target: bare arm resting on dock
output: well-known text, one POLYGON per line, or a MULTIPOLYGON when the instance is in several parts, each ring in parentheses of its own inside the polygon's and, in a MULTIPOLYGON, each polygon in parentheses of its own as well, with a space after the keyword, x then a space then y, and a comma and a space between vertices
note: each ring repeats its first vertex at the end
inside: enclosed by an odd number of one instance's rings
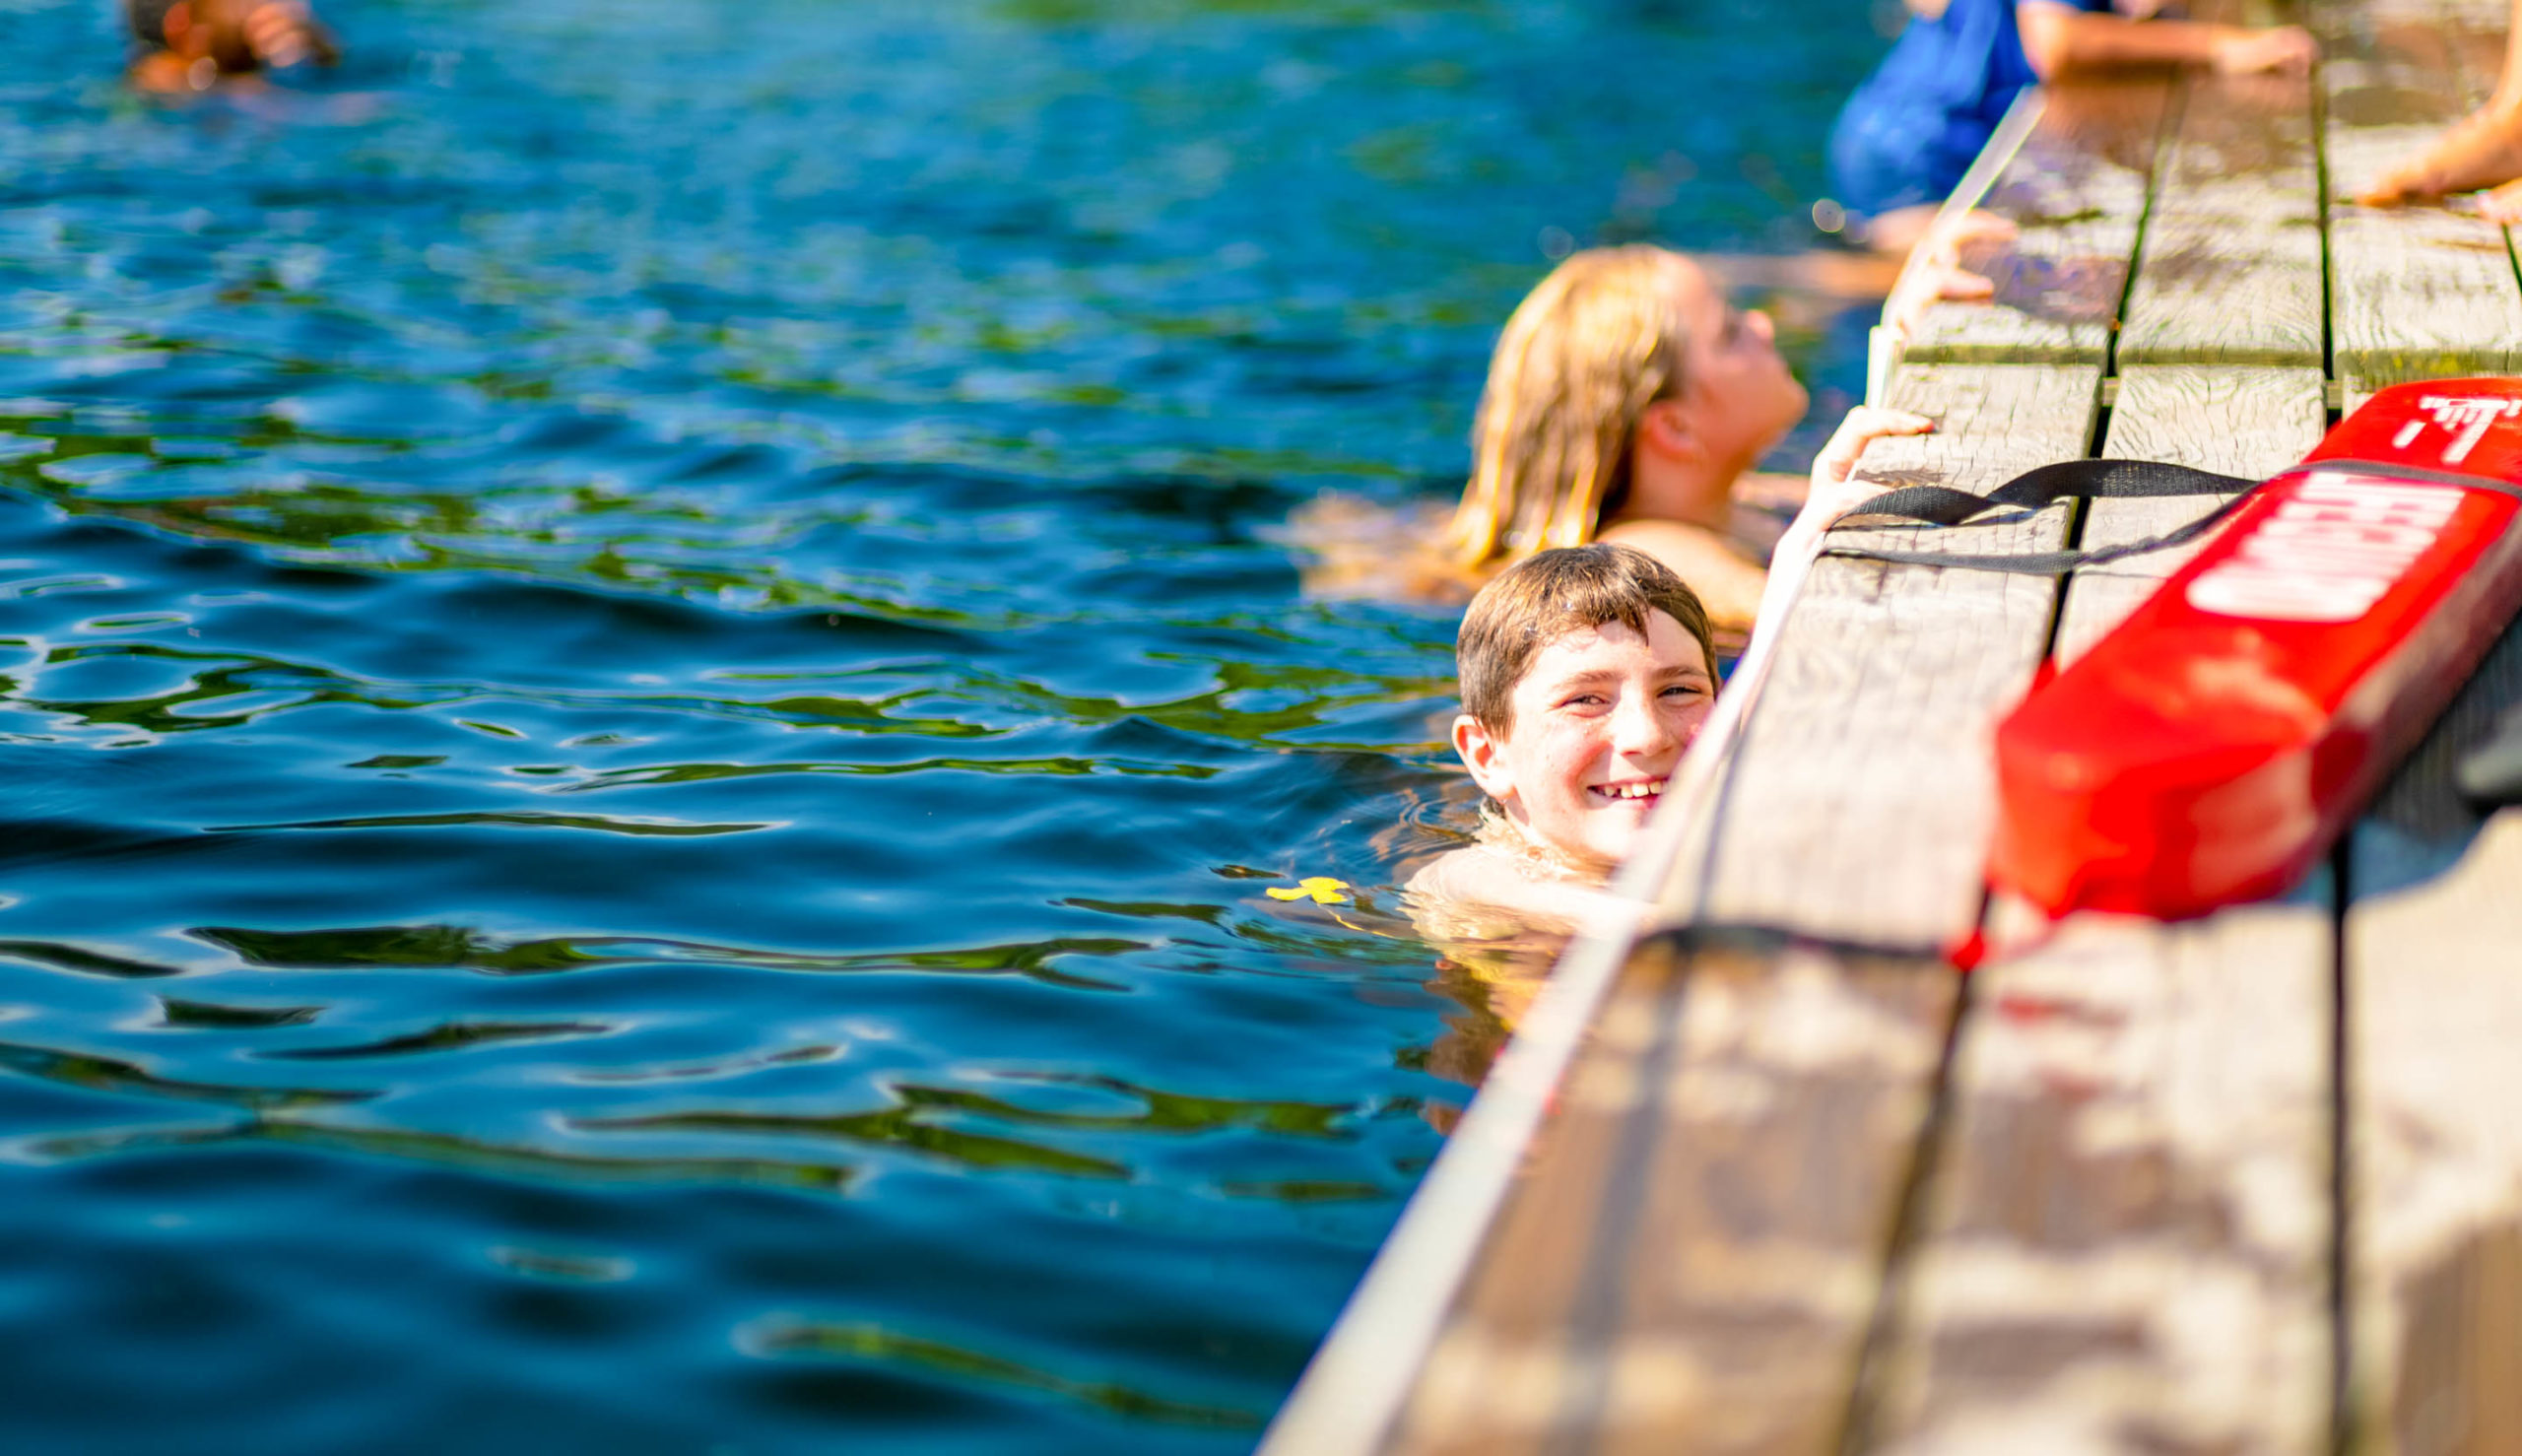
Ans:
POLYGON ((2016 10, 2024 55, 2043 79, 2121 66, 2202 64, 2227 74, 2273 71, 2295 75, 2307 71, 2318 50, 2312 36, 2301 28, 2290 26, 2264 30, 2178 20, 2138 20, 2119 15, 2084 12, 2042 0, 2024 0, 2016 10))

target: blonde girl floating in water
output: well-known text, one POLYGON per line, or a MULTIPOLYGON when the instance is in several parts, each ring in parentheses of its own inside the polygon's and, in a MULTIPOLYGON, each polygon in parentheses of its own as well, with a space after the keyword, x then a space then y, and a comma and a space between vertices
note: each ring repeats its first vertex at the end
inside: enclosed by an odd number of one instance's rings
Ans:
POLYGON ((1746 631, 1759 596, 1767 532, 1741 504, 1799 499, 1802 482, 1755 475, 1754 466, 1805 414, 1809 398, 1778 354, 1767 315, 1733 308, 1701 266, 1680 254, 1645 244, 1574 253, 1536 287, 1510 317, 1494 351, 1475 425, 1472 476, 1442 539, 1442 551, 1456 567, 1478 578, 1542 550, 1604 541, 1637 546, 1670 566, 1694 588, 1720 631, 1746 631))
MULTIPOLYGON (((1732 307, 1708 270, 1683 254, 1649 244, 1577 251, 1541 281, 1510 316, 1495 347, 1474 428, 1472 474, 1458 505, 1432 533, 1424 516, 1401 527, 1412 539, 1396 541, 1360 502, 1326 498, 1298 518, 1296 538, 1321 558, 1307 584, 1333 594, 1464 591, 1537 551, 1602 541, 1636 546, 1671 567, 1698 594, 1721 642, 1738 644, 1748 635, 1765 581, 1764 563, 1789 510, 1804 497, 1804 479, 1756 473, 1755 464, 1804 417, 1809 399, 1777 351, 1768 315, 1732 307)), ((1889 310, 1903 317, 1937 297, 1984 298, 1988 284, 1944 263, 1914 269, 1913 303, 1889 310)))

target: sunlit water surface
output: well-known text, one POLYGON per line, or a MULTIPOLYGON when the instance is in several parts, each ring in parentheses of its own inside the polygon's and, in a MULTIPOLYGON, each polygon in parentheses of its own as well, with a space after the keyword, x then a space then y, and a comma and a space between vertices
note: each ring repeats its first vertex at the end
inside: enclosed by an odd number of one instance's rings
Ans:
MULTIPOLYGON (((101 0, 0 0, 0 1433, 79 1451, 1239 1451, 1253 1441, 1396 1215, 1497 1029, 1480 984, 1411 939, 1390 885, 1471 820, 1441 752, 1453 619, 1443 608, 1307 602, 1275 525, 1326 488, 1398 503, 1450 492, 1490 339, 1554 248, 1606 237, 1769 252, 1805 245, 1826 117, 1881 44, 1862 16, 1818 0, 1544 0, 1521 5, 1164 0, 412 0, 328 3, 353 63, 280 107, 136 103, 101 0), (1348 907, 1268 897, 1306 874, 1353 882, 1348 907)), ((1792 463, 1861 373, 1855 323, 1788 330, 1821 400, 1792 463)))

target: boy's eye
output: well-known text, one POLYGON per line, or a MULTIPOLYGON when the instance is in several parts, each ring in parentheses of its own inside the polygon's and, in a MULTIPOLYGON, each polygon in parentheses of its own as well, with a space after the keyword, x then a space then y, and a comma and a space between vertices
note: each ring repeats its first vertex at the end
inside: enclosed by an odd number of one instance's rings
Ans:
POLYGON ((1562 700, 1560 707, 1584 707, 1601 705, 1606 699, 1600 695, 1587 693, 1572 695, 1562 700))
POLYGON ((1706 695, 1706 690, 1697 684, 1686 683, 1677 683, 1666 687, 1663 691, 1664 695, 1669 696, 1696 697, 1706 695))

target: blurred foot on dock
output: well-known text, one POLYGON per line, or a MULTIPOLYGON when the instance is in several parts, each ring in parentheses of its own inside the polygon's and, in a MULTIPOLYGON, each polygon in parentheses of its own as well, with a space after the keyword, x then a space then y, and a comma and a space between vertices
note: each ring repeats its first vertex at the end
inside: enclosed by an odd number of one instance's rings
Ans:
MULTIPOLYGON (((2367 206, 2395 206, 2492 187, 2522 179, 2522 101, 2497 100, 2492 100, 2449 129, 2423 152, 2388 171, 2356 198, 2367 206)), ((2501 202, 2505 209, 2522 215, 2522 197, 2501 202)))

